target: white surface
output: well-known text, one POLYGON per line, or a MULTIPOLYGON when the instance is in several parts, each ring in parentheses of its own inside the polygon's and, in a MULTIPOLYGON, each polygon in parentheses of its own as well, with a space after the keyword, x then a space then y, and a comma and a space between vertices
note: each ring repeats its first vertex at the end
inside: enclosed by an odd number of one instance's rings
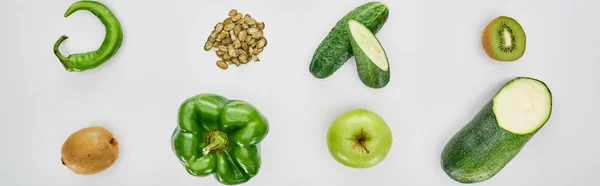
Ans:
POLYGON ((530 186, 599 185, 600 129, 597 118, 600 90, 600 27, 598 23, 600 0, 551 1, 523 1, 519 0, 485 1, 406 0, 386 1, 391 12, 387 23, 378 35, 390 58, 392 81, 382 90, 367 89, 358 79, 353 58, 329 79, 317 80, 307 70, 314 50, 338 19, 350 10, 367 1, 351 0, 330 1, 314 0, 290 1, 161 1, 153 0, 103 1, 119 18, 124 28, 125 40, 117 56, 99 68, 81 73, 67 73, 52 53, 53 43, 64 33, 71 37, 62 46, 65 53, 83 52, 95 49, 101 43, 104 33, 102 25, 89 13, 79 12, 66 19, 62 16, 72 0, 6 0, 0 2, 1 41, 0 96, 0 139, 4 144, 0 158, 0 185, 96 186, 113 185, 175 185, 179 186, 220 185, 213 177, 197 178, 187 174, 170 149, 170 135, 176 123, 178 105, 185 99, 199 93, 208 92, 248 101, 260 109, 271 122, 271 131, 262 143, 262 167, 259 174, 245 185, 424 185, 460 185, 446 176, 440 167, 440 153, 447 140, 471 119, 504 83, 516 76, 530 76, 546 81, 554 95, 554 108, 551 119, 506 168, 491 180, 477 185, 488 186, 530 186), (325 139, 328 126, 339 114, 354 108, 366 108, 378 113, 390 124, 394 137, 394 143, 387 159, 372 169, 350 169, 336 162, 328 152, 325 139), (270 44, 260 56, 262 62, 222 71, 215 66, 216 55, 202 50, 204 42, 215 23, 225 18, 232 7, 266 22, 266 35, 270 44), (110 169, 92 176, 77 176, 60 164, 60 147, 70 133, 91 125, 101 125, 114 132, 121 146, 120 158, 110 169), (480 46, 481 31, 490 20, 499 15, 510 15, 522 24, 527 34, 527 50, 523 58, 512 64, 498 63, 487 57, 480 46))

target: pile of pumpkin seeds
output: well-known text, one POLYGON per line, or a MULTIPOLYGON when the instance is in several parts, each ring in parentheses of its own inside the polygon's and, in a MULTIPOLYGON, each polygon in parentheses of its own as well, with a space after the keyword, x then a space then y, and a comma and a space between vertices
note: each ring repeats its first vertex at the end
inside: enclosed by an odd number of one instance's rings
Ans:
POLYGON ((209 51, 212 49, 220 59, 216 62, 217 66, 224 70, 228 68, 229 65, 236 65, 236 67, 251 61, 259 62, 258 54, 263 51, 264 47, 267 45, 267 41, 263 34, 263 30, 265 26, 264 22, 258 22, 248 14, 239 13, 236 9, 232 9, 229 13, 229 17, 215 25, 214 29, 208 38, 204 46, 204 50, 209 51))

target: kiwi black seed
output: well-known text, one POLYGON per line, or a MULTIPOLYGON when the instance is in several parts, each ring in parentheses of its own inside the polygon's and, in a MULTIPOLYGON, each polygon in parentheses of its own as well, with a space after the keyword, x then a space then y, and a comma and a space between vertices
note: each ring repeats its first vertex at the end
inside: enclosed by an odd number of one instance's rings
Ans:
POLYGON ((104 128, 95 126, 82 129, 70 135, 64 143, 61 150, 61 163, 75 173, 82 175, 88 175, 97 173, 104 170, 112 165, 118 157, 119 153, 119 146, 117 141, 114 137, 111 132, 104 128))
POLYGON ((482 41, 483 48, 488 56, 496 60, 508 62, 517 60, 523 56, 526 48, 526 35, 521 25, 513 18, 505 16, 500 16, 491 21, 486 27, 483 32, 482 41))

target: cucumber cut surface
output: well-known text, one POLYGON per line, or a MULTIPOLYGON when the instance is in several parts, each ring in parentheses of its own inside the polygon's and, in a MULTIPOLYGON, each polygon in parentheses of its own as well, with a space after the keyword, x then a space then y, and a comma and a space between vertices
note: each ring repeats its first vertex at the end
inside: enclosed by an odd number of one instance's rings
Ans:
POLYGON ((535 131, 545 124, 550 117, 552 106, 552 97, 550 91, 544 83, 538 80, 530 78, 517 78, 505 85, 493 99, 493 110, 498 122, 499 127, 516 134, 529 134, 535 131))
POLYGON ((389 65, 386 53, 378 40, 372 32, 366 27, 362 24, 357 21, 353 20, 348 21, 350 33, 352 37, 358 46, 370 60, 374 64, 379 68, 384 71, 389 71, 389 65))

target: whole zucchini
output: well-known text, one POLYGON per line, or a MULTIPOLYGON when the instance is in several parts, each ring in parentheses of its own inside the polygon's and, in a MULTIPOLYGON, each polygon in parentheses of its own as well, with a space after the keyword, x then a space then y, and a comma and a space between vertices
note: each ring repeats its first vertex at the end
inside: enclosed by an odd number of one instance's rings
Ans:
POLYGON ((443 150, 442 155, 442 167, 448 176, 461 183, 474 183, 488 180, 499 172, 516 156, 526 143, 550 118, 552 107, 552 95, 545 83, 536 79, 525 77, 519 77, 506 84, 481 110, 470 122, 451 138, 443 150))

